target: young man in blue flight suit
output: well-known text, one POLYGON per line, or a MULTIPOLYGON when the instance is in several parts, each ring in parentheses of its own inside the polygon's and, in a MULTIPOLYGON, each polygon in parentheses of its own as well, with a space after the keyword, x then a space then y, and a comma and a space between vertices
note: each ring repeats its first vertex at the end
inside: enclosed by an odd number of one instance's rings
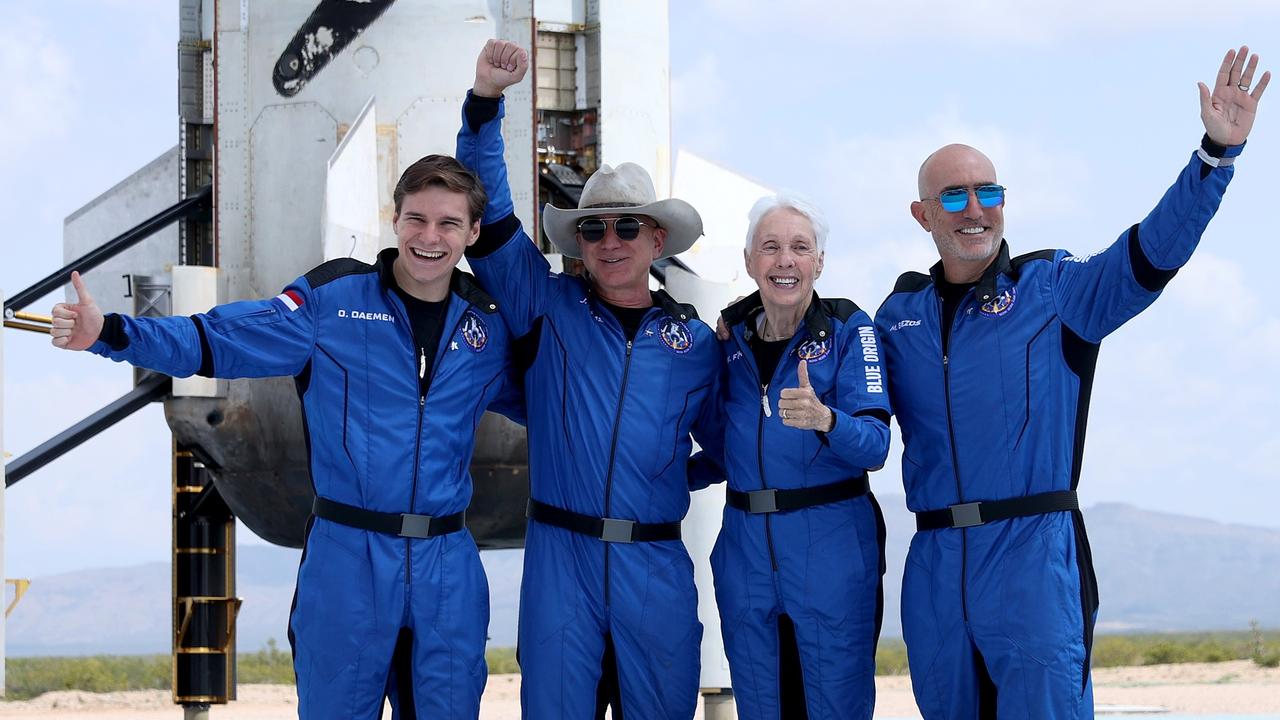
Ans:
POLYGON ((502 314, 528 351, 525 379, 529 434, 531 495, 520 612, 519 649, 524 717, 553 719, 601 717, 607 704, 618 719, 692 718, 697 701, 701 631, 692 563, 680 538, 679 523, 690 505, 686 463, 691 449, 690 432, 714 422, 720 363, 718 342, 689 306, 678 304, 664 292, 649 292, 648 269, 654 260, 684 251, 701 235, 701 219, 691 206, 676 199, 657 201, 649 175, 636 165, 602 166, 585 185, 578 210, 545 209, 543 219, 549 237, 565 255, 583 259, 587 278, 556 274, 514 217, 503 156, 501 92, 524 77, 528 53, 509 42, 489 41, 478 59, 475 83, 465 105, 457 150, 460 161, 478 172, 490 196, 479 241, 467 251, 470 267, 502 302, 502 314))
POLYGON ((484 653, 488 621, 488 587, 476 547, 463 521, 473 491, 468 470, 476 427, 485 409, 509 388, 509 337, 495 301, 455 265, 478 236, 486 195, 477 178, 451 157, 432 155, 409 166, 394 191, 396 247, 382 251, 373 266, 349 258, 330 261, 301 276, 273 299, 229 303, 190 317, 138 318, 102 314, 73 272, 78 304, 54 306, 53 345, 86 351, 179 377, 193 375, 227 378, 291 375, 296 379, 308 429, 311 475, 317 497, 309 526, 290 623, 301 718, 380 718, 384 697, 391 697, 397 717, 476 718, 487 674, 484 653))
POLYGON ((875 317, 891 378, 890 396, 905 442, 902 470, 908 506, 916 515, 918 531, 912 542, 904 575, 902 618, 915 696, 925 720, 988 718, 1080 719, 1094 717, 1089 662, 1098 594, 1087 540, 1076 497, 1092 378, 1100 340, 1152 303, 1190 255, 1221 201, 1270 73, 1249 94, 1258 59, 1244 48, 1226 53, 1212 93, 1201 83, 1201 113, 1206 132, 1200 147, 1153 211, 1102 252, 1081 257, 1056 249, 1012 257, 1003 239, 1003 193, 991 161, 971 147, 950 144, 931 155, 920 168, 920 200, 911 204, 912 215, 934 238, 942 260, 927 274, 905 273, 875 317))

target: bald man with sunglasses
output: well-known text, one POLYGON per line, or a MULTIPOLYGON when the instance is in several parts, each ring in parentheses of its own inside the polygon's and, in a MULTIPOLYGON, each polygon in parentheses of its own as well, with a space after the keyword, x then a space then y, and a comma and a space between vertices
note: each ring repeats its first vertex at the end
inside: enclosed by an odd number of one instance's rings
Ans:
POLYGON ((1184 169, 1153 210, 1103 251, 1081 257, 1053 249, 1012 257, 1003 235, 1004 190, 988 157, 968 146, 947 145, 926 158, 919 175, 920 200, 911 204, 912 216, 933 237, 941 259, 928 273, 905 273, 876 315, 890 384, 890 399, 904 436, 903 481, 917 524, 904 575, 902 619, 915 697, 925 720, 988 718, 1080 719, 1093 717, 1090 654, 1099 595, 1077 495, 1093 371, 1101 339, 1151 304, 1192 253, 1220 203, 1271 75, 1265 72, 1250 91, 1259 60, 1243 47, 1227 52, 1212 90, 1200 83, 1201 113, 1206 133, 1184 169))

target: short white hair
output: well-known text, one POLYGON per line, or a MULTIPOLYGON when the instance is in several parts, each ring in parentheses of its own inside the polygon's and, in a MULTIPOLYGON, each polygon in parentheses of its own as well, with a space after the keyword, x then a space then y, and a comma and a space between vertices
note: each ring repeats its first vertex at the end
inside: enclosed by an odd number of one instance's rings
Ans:
POLYGON ((794 210, 807 218, 813 229, 818 252, 824 252, 829 227, 824 215, 813 202, 806 197, 797 193, 781 192, 774 195, 765 196, 756 201, 748 214, 749 222, 745 246, 748 253, 753 249, 755 237, 760 223, 765 217, 775 210, 786 209, 794 210))

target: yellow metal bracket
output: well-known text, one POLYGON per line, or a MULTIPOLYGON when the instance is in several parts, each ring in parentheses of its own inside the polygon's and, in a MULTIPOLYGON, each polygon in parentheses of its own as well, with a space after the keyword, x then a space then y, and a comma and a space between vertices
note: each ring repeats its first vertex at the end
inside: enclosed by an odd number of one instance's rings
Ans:
POLYGON ((5 618, 8 618, 19 602, 31 585, 30 579, 5 579, 6 585, 14 585, 15 593, 13 600, 8 605, 5 610, 5 618))
POLYGON ((229 597, 190 596, 178 598, 182 608, 182 619, 175 638, 175 650, 181 654, 190 654, 227 653, 232 637, 234 638, 235 625, 242 602, 241 598, 229 597), (221 648, 199 647, 184 647, 183 642, 187 632, 196 604, 217 604, 224 605, 230 612, 228 619, 226 637, 221 648))

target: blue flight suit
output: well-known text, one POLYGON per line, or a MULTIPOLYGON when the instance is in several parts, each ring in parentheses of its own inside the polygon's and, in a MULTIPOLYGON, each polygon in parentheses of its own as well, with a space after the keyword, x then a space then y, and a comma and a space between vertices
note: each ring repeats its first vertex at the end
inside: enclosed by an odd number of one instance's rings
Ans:
MULTIPOLYGON (((902 471, 909 509, 917 513, 978 501, 996 501, 1076 489, 1080 477, 1089 399, 1100 340, 1151 304, 1191 254, 1217 208, 1234 169, 1213 159, 1234 156, 1241 149, 1215 146, 1206 139, 1203 147, 1212 164, 1195 155, 1149 215, 1101 252, 1079 257, 1062 250, 1047 250, 1011 258, 1006 246, 956 309, 944 357, 938 263, 929 274, 905 273, 875 316, 889 373, 892 404, 904 436, 902 471)), ((903 577, 902 618, 915 696, 925 720, 989 717, 1051 719, 1093 717, 1089 662, 1098 595, 1085 528, 1078 509, 1020 516, 968 527, 944 527, 915 533, 903 577)), ((951 511, 958 519, 974 506, 951 511)))
MULTIPOLYGON (((647 523, 670 523, 682 519, 690 506, 686 466, 692 445, 690 432, 714 425, 721 359, 718 341, 690 306, 681 305, 659 290, 633 341, 584 279, 554 272, 513 213, 500 132, 502 108, 475 128, 465 119, 457 141, 457 159, 478 173, 490 198, 479 241, 467 251, 475 275, 500 299, 501 312, 523 349, 529 442, 531 499, 582 515, 647 523)), ((681 540, 612 542, 531 519, 527 530, 519 625, 522 708, 526 718, 587 718, 595 715, 607 644, 612 643, 625 719, 692 718, 698 697, 702 626, 698 619, 692 560, 681 540)), ((699 441, 718 445, 720 437, 699 435, 699 441)))
MULTIPOLYGON (((90 351, 180 378, 194 374, 222 378, 295 376, 308 432, 311 476, 317 496, 368 510, 442 517, 465 511, 473 494, 469 466, 476 428, 486 408, 509 391, 509 337, 496 303, 466 274, 455 269, 443 332, 426 396, 420 395, 420 357, 391 269, 398 251, 388 248, 373 266, 350 259, 329 261, 296 280, 277 298, 229 303, 191 317, 139 318, 111 315, 104 335, 90 351)), ((489 615, 488 586, 475 543, 467 530, 426 538, 398 537, 314 517, 309 524, 290 623, 301 718, 378 718, 386 695, 410 718, 409 702, 421 717, 476 718, 487 675, 484 653, 489 615), (400 688, 412 687, 412 697, 402 697, 389 679, 393 649, 402 630, 412 632, 412 682, 399 681, 400 688)))
MULTIPOLYGON (((717 601, 738 714, 744 720, 778 720, 797 716, 800 694, 783 691, 779 630, 780 615, 790 619, 798 652, 804 704, 809 718, 871 719, 875 696, 875 653, 883 611, 882 576, 885 570, 883 517, 872 493, 777 513, 753 513, 726 505, 721 531, 711 557, 717 601)), ((814 298, 772 376, 762 378, 749 343, 761 305, 758 291, 722 313, 733 337, 722 344, 727 371, 723 396, 726 431, 724 464, 730 489, 741 492, 814 488, 866 476, 867 470, 882 467, 889 449, 889 400, 875 330, 870 317, 850 300, 814 298), (786 427, 777 408, 782 389, 799 387, 798 364, 804 359, 816 397, 834 411, 835 422, 829 433, 786 427)))

